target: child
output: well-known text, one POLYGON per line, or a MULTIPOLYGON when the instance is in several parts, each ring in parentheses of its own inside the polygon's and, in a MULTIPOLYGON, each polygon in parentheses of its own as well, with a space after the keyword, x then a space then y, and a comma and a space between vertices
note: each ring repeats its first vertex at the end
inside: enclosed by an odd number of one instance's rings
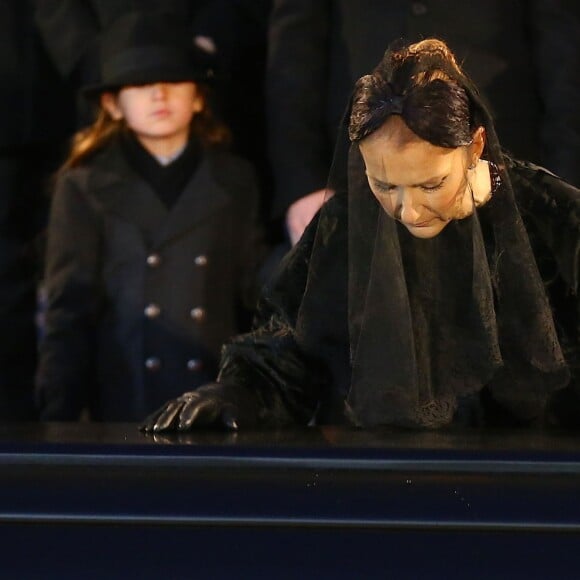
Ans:
POLYGON ((255 177, 247 163, 223 151, 230 132, 215 119, 208 104, 208 85, 214 73, 207 55, 195 49, 187 33, 168 13, 130 14, 119 18, 102 38, 102 84, 86 89, 87 94, 100 100, 96 123, 76 136, 72 151, 58 178, 49 222, 46 279, 47 307, 37 380, 37 400, 43 420, 76 420, 86 408, 94 421, 130 421, 140 419, 170 397, 215 379, 221 343, 239 330, 240 303, 253 306, 252 283, 262 253, 256 221, 258 201, 255 177))

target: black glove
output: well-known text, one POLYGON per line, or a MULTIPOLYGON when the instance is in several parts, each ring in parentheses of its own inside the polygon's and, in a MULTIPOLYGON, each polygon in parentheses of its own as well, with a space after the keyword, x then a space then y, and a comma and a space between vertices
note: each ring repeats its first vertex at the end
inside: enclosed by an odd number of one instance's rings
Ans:
POLYGON ((230 385, 225 385, 218 383, 211 383, 196 390, 184 393, 180 397, 168 401, 159 409, 148 417, 140 427, 140 431, 157 433, 168 431, 187 431, 196 426, 202 427, 213 426, 224 428, 230 430, 237 430, 241 426, 245 427, 254 425, 258 422, 259 410, 258 402, 253 394, 246 389, 230 385))

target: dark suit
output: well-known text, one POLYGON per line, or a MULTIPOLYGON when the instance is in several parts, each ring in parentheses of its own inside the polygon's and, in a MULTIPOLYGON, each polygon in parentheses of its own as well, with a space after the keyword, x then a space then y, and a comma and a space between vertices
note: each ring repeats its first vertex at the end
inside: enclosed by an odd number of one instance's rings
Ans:
POLYGON ((48 298, 45 339, 42 344, 38 381, 38 396, 43 420, 75 419, 87 404, 95 420, 139 420, 169 398, 214 379, 222 343, 239 330, 237 305, 242 301, 252 304, 252 279, 260 256, 259 233, 256 223, 257 191, 253 172, 244 161, 225 153, 208 153, 174 206, 168 211, 147 183, 129 169, 117 142, 87 164, 65 173, 57 186, 50 220, 46 278, 48 298))
POLYGON ((61 161, 65 142, 74 124, 72 110, 73 94, 60 78, 44 50, 34 26, 33 9, 29 1, 0 0, 0 105, 2 109, 0 120, 0 327, 0 420, 30 420, 35 417, 33 401, 33 382, 37 351, 37 340, 35 324, 36 304, 36 285, 41 275, 39 246, 48 211, 48 182, 61 161))
POLYGON ((580 119, 577 96, 580 91, 580 5, 574 0, 488 0, 451 3, 445 0, 425 0, 418 2, 403 0, 276 0, 271 19, 267 88, 270 157, 276 185, 275 211, 279 216, 298 198, 325 186, 337 129, 354 81, 374 68, 388 45, 398 38, 414 41, 431 36, 440 37, 446 41, 491 103, 501 143, 516 155, 545 165, 571 182, 580 185, 580 119))

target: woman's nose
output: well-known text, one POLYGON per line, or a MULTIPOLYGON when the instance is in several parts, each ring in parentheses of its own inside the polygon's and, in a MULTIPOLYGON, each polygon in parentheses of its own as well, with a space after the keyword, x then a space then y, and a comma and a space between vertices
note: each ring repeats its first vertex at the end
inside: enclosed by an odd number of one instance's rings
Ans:
POLYGON ((407 190, 402 189, 399 194, 397 202, 397 206, 395 214, 395 217, 403 223, 410 224, 418 222, 420 217, 420 213, 417 208, 417 201, 412 193, 407 190))

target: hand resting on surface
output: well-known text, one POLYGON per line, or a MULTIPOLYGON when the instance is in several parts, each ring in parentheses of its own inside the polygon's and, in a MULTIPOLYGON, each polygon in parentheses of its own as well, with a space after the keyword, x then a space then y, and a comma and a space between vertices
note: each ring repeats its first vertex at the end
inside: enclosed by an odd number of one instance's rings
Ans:
POLYGON ((140 427, 141 432, 154 433, 174 431, 186 431, 198 427, 214 427, 232 430, 254 425, 258 422, 258 405, 248 391, 229 385, 225 385, 218 383, 211 383, 193 391, 186 392, 179 397, 168 401, 163 406, 148 417, 140 427))

